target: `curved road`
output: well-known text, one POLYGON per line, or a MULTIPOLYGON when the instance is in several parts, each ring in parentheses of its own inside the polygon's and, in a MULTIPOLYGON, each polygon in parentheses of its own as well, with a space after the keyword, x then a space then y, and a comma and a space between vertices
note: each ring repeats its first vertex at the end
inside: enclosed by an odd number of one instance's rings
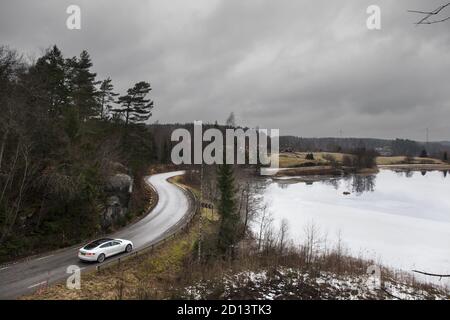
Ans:
MULTIPOLYGON (((171 177, 184 174, 183 170, 155 175, 146 178, 146 182, 152 185, 157 191, 159 198, 156 207, 146 216, 137 222, 109 236, 111 237, 128 239, 133 242, 135 251, 155 243, 173 233, 190 213, 190 200, 184 191, 167 181, 171 177)), ((95 268, 98 263, 83 263, 77 257, 79 246, 55 251, 28 261, 21 262, 0 268, 0 299, 13 299, 32 292, 47 283, 53 283, 71 276, 66 271, 68 266, 77 265, 83 270, 95 268)), ((117 259, 123 254, 107 259, 106 262, 117 259)))

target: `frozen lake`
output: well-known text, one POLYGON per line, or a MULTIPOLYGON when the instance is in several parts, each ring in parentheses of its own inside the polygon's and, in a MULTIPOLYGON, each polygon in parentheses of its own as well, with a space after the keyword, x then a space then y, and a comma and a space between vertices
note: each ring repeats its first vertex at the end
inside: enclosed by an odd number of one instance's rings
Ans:
POLYGON ((339 238, 352 255, 361 255, 366 258, 372 258, 387 266, 408 271, 413 269, 417 269, 433 273, 450 274, 450 175, 439 171, 401 173, 382 169, 379 174, 367 176, 353 176, 345 178, 321 180, 309 183, 292 180, 276 180, 269 182, 263 193, 264 199, 273 215, 275 227, 283 218, 289 222, 289 238, 300 244, 305 237, 305 228, 312 223, 319 229, 322 236, 326 235, 328 246, 334 246, 339 238), (343 194, 350 191, 348 195, 343 194))

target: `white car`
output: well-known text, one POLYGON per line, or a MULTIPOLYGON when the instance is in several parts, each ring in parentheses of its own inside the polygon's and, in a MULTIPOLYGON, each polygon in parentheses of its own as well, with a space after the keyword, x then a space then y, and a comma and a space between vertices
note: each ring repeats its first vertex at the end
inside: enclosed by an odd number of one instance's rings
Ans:
POLYGON ((133 243, 129 240, 117 239, 103 238, 91 242, 80 249, 78 255, 79 259, 85 261, 96 261, 101 263, 108 257, 124 252, 128 253, 132 251, 133 247, 133 243))

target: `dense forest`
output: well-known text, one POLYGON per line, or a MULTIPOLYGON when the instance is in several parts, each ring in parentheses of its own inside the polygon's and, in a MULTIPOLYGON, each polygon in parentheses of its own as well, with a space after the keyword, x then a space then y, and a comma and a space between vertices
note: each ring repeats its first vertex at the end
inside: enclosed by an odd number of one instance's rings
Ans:
POLYGON ((392 140, 367 138, 336 138, 332 137, 326 138, 309 138, 293 136, 280 136, 280 148, 283 150, 290 149, 294 151, 320 151, 335 152, 348 151, 357 148, 365 148, 370 150, 379 149, 387 149, 392 156, 420 156, 425 149, 430 156, 441 159, 445 152, 450 152, 450 146, 448 142, 421 142, 404 139, 396 139, 392 140))
POLYGON ((152 115, 153 101, 148 97, 151 90, 150 83, 143 81, 138 82, 122 95, 115 93, 111 78, 98 80, 92 69, 92 62, 88 53, 84 51, 77 57, 65 58, 57 46, 53 46, 34 62, 27 61, 17 52, 6 47, 0 47, 0 262, 36 252, 69 245, 106 231, 101 225, 101 216, 105 208, 106 193, 105 188, 108 177, 120 172, 134 178, 134 192, 130 200, 128 218, 139 212, 143 207, 141 177, 148 169, 149 164, 159 161, 152 134, 144 124, 152 115))

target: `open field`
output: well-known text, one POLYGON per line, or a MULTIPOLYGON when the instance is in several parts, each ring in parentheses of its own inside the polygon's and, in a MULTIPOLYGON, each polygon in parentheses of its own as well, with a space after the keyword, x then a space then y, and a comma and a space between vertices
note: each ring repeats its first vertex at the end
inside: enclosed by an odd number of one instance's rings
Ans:
POLYGON ((446 165, 446 163, 439 159, 427 158, 413 157, 409 159, 403 156, 395 156, 391 157, 378 157, 377 160, 377 165, 389 165, 410 164, 433 164, 446 165))
POLYGON ((345 154, 341 153, 321 152, 313 152, 314 160, 310 160, 306 159, 307 152, 293 152, 291 153, 281 153, 279 159, 281 168, 290 168, 302 166, 319 166, 328 165, 329 161, 325 158, 328 156, 333 156, 338 162, 342 162, 343 158, 345 154))
MULTIPOLYGON (((279 156, 280 168, 303 168, 299 171, 304 171, 308 174, 310 172, 316 172, 327 168, 330 164, 329 158, 333 157, 338 164, 342 164, 343 159, 346 154, 342 153, 320 152, 313 152, 314 159, 310 160, 306 159, 308 152, 292 152, 290 153, 281 153, 279 156), (311 168, 308 171, 307 168, 311 168)), ((429 158, 412 157, 408 158, 404 156, 393 156, 391 157, 381 156, 376 159, 377 166, 400 166, 414 170, 426 169, 445 170, 450 169, 450 164, 439 159, 429 158)), ((283 173, 287 173, 287 171, 283 171, 283 173)))

